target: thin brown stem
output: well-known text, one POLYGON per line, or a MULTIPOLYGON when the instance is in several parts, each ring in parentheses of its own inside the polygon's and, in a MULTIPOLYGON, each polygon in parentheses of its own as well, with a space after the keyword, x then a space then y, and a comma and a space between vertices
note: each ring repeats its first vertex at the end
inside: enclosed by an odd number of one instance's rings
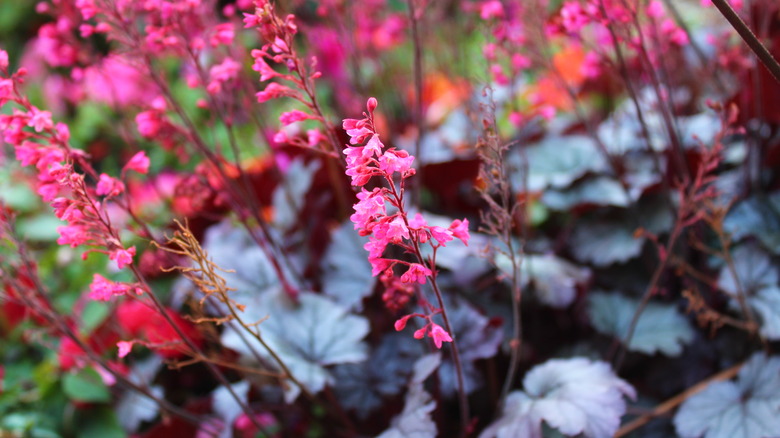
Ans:
POLYGON ((720 372, 705 380, 700 382, 681 393, 656 406, 652 411, 639 417, 624 425, 615 433, 614 438, 620 438, 640 428, 655 418, 666 415, 688 399, 702 391, 714 382, 728 380, 736 376, 744 364, 744 362, 720 372))
POLYGON ((421 148, 421 144, 425 127, 423 117, 423 76, 422 53, 422 43, 418 29, 419 22, 415 5, 415 0, 407 0, 408 14, 411 25, 412 37, 412 41, 414 49, 413 70, 415 90, 414 120, 417 130, 414 154, 418 159, 420 164, 416 172, 417 177, 412 187, 412 204, 419 207, 420 203, 420 192, 423 181, 423 164, 420 158, 421 148))
POLYGON ((776 80, 780 83, 780 65, 778 62, 728 3, 726 0, 711 0, 716 7, 736 31, 776 80))

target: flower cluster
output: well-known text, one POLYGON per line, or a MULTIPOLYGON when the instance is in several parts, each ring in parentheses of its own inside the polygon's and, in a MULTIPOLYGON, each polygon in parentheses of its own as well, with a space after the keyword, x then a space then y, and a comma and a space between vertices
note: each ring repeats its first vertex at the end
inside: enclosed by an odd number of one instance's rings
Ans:
MULTIPOLYGON (((8 77, 7 62, 0 62, 0 72, 4 77, 0 78, 0 103, 5 104, 11 102, 15 104, 12 113, 0 116, 0 130, 6 143, 14 147, 16 158, 22 166, 33 166, 37 173, 37 193, 53 207, 56 217, 68 224, 57 228, 60 235, 56 243, 73 247, 85 245, 92 247, 84 254, 84 258, 91 252, 101 252, 107 254, 116 264, 119 269, 131 264, 136 253, 135 247, 126 248, 121 244, 116 230, 111 225, 103 204, 97 199, 103 195, 104 201, 121 195, 125 190, 125 183, 104 173, 98 175, 90 166, 85 153, 69 146, 70 133, 66 124, 53 122, 50 112, 40 110, 16 92, 16 85, 23 83, 26 71, 22 70, 8 77), (95 188, 87 184, 87 175, 97 181, 95 188), (75 171, 76 164, 85 170, 88 175, 75 171)), ((148 171, 149 161, 144 152, 138 152, 127 164, 122 172, 133 171, 144 173, 148 171)), ((97 284, 99 292, 96 296, 105 297, 104 288, 97 284)), ((0 60, 8 59, 6 53, 0 49, 0 60)))
MULTIPOLYGON (((428 278, 435 279, 435 255, 438 248, 457 238, 467 245, 469 237, 468 220, 454 220, 449 227, 430 226, 419 212, 410 218, 404 206, 404 181, 416 173, 412 166, 414 159, 408 152, 394 148, 386 148, 377 133, 374 121, 374 112, 377 106, 376 98, 369 98, 363 119, 344 119, 343 126, 350 138, 350 144, 343 150, 347 165, 346 174, 352 178, 352 185, 362 188, 357 195, 359 202, 353 206, 355 212, 350 218, 359 234, 370 237, 364 247, 369 253, 368 259, 374 276, 379 275, 386 291, 383 297, 388 308, 395 310, 402 308, 407 302, 414 291, 413 284, 425 284, 428 278), (383 257, 391 243, 417 258, 415 262, 383 257), (386 186, 376 187, 369 191, 364 186, 375 176, 384 180, 386 186), (428 261, 424 260, 421 251, 422 244, 430 244, 434 254, 428 261), (398 265, 405 267, 405 272, 399 277, 394 274, 394 267, 398 265), (396 186, 395 177, 398 173, 400 177, 399 187, 396 186)), ((429 305, 424 305, 433 312, 429 315, 414 314, 406 316, 402 325, 395 325, 398 330, 403 329, 409 317, 418 316, 426 318, 428 322, 425 327, 414 334, 419 339, 427 332, 439 348, 442 341, 451 342, 449 334, 431 320, 431 316, 442 311, 429 305)))
MULTIPOLYGON (((263 90, 256 93, 257 101, 261 103, 284 97, 290 97, 302 103, 309 112, 294 110, 282 113, 280 119, 281 126, 286 127, 296 122, 310 119, 322 122, 327 133, 331 129, 323 116, 316 99, 314 81, 322 75, 317 66, 318 62, 316 57, 311 57, 307 64, 294 48, 294 37, 298 31, 295 15, 290 14, 283 18, 277 16, 273 3, 264 1, 257 1, 254 14, 244 14, 244 23, 246 28, 254 28, 266 43, 259 49, 252 50, 251 55, 254 60, 253 69, 260 74, 260 81, 265 82, 274 79, 287 81, 291 86, 284 85, 278 82, 270 82, 263 90), (283 65, 286 72, 275 70, 270 64, 283 65)), ((288 135, 288 130, 280 130, 274 137, 274 142, 307 148, 317 148, 328 137, 318 129, 311 129, 306 132, 305 139, 288 135)))

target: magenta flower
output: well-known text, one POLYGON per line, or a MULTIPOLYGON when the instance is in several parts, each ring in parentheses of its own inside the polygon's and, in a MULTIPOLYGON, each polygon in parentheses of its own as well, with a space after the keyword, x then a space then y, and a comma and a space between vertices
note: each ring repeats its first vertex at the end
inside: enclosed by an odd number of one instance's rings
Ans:
POLYGON ((453 340, 450 335, 450 334, 437 324, 431 322, 431 329, 429 333, 429 337, 433 338, 435 344, 437 348, 441 348, 443 342, 452 342, 453 340))
POLYGON ((146 155, 144 151, 140 151, 133 156, 127 163, 124 167, 123 171, 132 170, 142 174, 147 174, 149 169, 150 163, 150 159, 146 155))
POLYGON ((113 251, 109 254, 109 259, 116 261, 117 265, 119 269, 123 269, 126 265, 130 265, 133 261, 133 257, 137 253, 134 246, 126 250, 121 248, 117 249, 113 251))
POLYGON ((410 264, 409 268, 401 277, 401 281, 405 283, 411 283, 416 282, 423 285, 426 281, 426 277, 432 275, 432 271, 426 267, 420 264, 414 263, 410 264))

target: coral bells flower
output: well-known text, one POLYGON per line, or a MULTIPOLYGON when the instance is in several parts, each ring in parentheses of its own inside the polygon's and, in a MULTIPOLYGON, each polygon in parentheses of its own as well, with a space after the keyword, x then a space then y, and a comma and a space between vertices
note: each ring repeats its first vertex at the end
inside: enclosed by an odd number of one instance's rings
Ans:
POLYGON ((432 275, 432 271, 426 267, 420 264, 414 263, 410 264, 409 268, 401 277, 401 281, 405 283, 411 283, 416 282, 423 285, 426 281, 426 277, 432 275))
POLYGON ((119 248, 114 250, 109 253, 109 260, 115 260, 119 269, 122 269, 126 266, 132 264, 136 251, 134 246, 127 249, 119 248))
POLYGON ((90 289, 89 298, 98 301, 109 301, 113 296, 123 295, 132 290, 135 289, 138 294, 141 290, 129 284, 114 282, 105 278, 98 274, 94 274, 92 283, 90 285, 90 289))
POLYGON ((133 156, 127 163, 124 167, 123 171, 133 170, 134 171, 143 174, 147 174, 149 169, 150 163, 150 159, 146 155, 144 151, 140 151, 133 156))
POLYGON ((449 334, 442 327, 435 323, 431 323, 431 328, 428 334, 434 341, 437 348, 441 348, 443 342, 452 342, 453 340, 449 334))
POLYGON ((130 341, 119 341, 118 343, 117 341, 118 352, 118 356, 119 358, 123 358, 129 354, 131 352, 134 342, 130 341))
POLYGON ((122 193, 125 189, 124 184, 120 181, 105 174, 101 174, 99 181, 96 188, 97 195, 113 197, 118 195, 122 193))

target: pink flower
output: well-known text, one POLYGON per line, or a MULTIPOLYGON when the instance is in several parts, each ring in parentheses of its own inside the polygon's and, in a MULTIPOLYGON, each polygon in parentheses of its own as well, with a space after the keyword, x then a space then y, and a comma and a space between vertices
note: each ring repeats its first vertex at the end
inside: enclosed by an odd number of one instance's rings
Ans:
POLYGON ((431 323, 431 329, 429 335, 433 339, 435 344, 437 348, 441 348, 443 342, 452 342, 451 336, 440 326, 434 323, 431 323))
POLYGON ((420 264, 414 263, 409 266, 409 268, 401 277, 401 281, 405 283, 411 283, 416 282, 420 284, 425 284, 427 276, 431 276, 432 274, 431 270, 420 264))
POLYGON ((7 52, 4 50, 0 49, 0 70, 5 70, 7 69, 9 64, 9 60, 7 52))
POLYGON ((89 232, 83 225, 67 225, 58 227, 57 232, 61 235, 56 242, 60 245, 69 245, 74 248, 88 241, 91 237, 89 232))
POLYGON ((449 229, 454 237, 460 239, 468 247, 468 241, 470 237, 468 226, 469 224, 468 219, 464 219, 463 221, 456 219, 450 225, 449 229))
POLYGON ((208 93, 213 94, 221 92, 223 84, 236 78, 241 67, 239 63, 230 58, 226 58, 223 62, 211 67, 209 71, 209 78, 210 82, 207 86, 208 93))
POLYGON ((503 7, 501 2, 497 0, 490 0, 482 3, 480 10, 480 17, 484 20, 488 20, 494 18, 499 18, 503 17, 504 13, 503 7))
POLYGON ((258 26, 262 22, 260 18, 255 14, 243 13, 244 17, 243 20, 244 24, 244 28, 249 28, 258 26))
POLYGON ((385 271, 395 263, 393 260, 381 258, 369 258, 369 262, 371 263, 372 267, 372 276, 376 276, 380 274, 385 271))
POLYGON ((122 193, 125 189, 124 184, 120 181, 103 173, 100 177, 99 181, 97 185, 96 191, 97 195, 113 197, 118 195, 122 193))
POLYGON ((282 113, 279 118, 280 121, 283 126, 287 126, 291 124, 296 122, 313 118, 311 115, 299 110, 293 110, 291 111, 282 113))
POLYGON ((446 242, 453 240, 453 231, 438 226, 430 227, 430 231, 433 238, 437 240, 440 245, 445 246, 446 242))
POLYGON ((33 127, 36 132, 40 132, 44 130, 53 128, 53 123, 51 117, 51 113, 48 111, 41 111, 34 107, 31 111, 31 115, 28 122, 28 126, 33 127))
POLYGON ((126 250, 121 248, 112 251, 109 255, 109 260, 115 260, 119 269, 123 269, 126 265, 130 265, 133 261, 133 257, 137 253, 134 246, 126 250))
POLYGON ((131 351, 134 344, 134 341, 119 341, 118 343, 117 341, 118 352, 118 356, 119 358, 123 358, 128 355, 131 351))
POLYGON ((125 171, 132 170, 142 174, 147 174, 149 169, 150 163, 150 159, 146 155, 144 151, 140 151, 133 156, 126 164, 124 167, 123 172, 125 171))
POLYGON ((403 174, 410 170, 414 159, 409 153, 403 150, 397 150, 392 149, 385 151, 379 159, 379 166, 381 170, 389 174, 396 172, 403 174))
POLYGON ((98 274, 94 274, 92 283, 90 285, 90 289, 89 298, 98 301, 109 301, 114 296, 123 295, 131 289, 130 285, 114 282, 107 279, 98 274))
POLYGON ((145 138, 149 139, 155 137, 159 132, 163 126, 161 114, 157 111, 153 110, 148 110, 137 114, 135 120, 140 134, 145 138))
POLYGON ((263 91, 256 93, 256 97, 259 103, 262 103, 272 99, 276 99, 281 97, 290 96, 294 94, 292 90, 287 87, 274 82, 269 83, 263 91))
POLYGON ((376 259, 380 258, 383 254, 387 246, 388 242, 383 240, 374 239, 370 239, 364 246, 365 250, 369 251, 369 260, 376 259))
POLYGON ((327 140, 327 137, 320 132, 319 130, 315 129, 311 129, 307 131, 307 142, 309 147, 314 147, 324 140, 327 140))
POLYGON ((13 81, 10 79, 0 79, 0 105, 3 105, 5 102, 13 97, 13 81))
POLYGON ((41 152, 39 150, 39 145, 40 144, 28 141, 25 141, 19 145, 15 146, 15 151, 16 159, 21 162, 21 166, 36 165, 41 156, 41 152))
POLYGON ((427 222, 424 218, 420 213, 416 213, 414 217, 410 220, 409 221, 409 227, 415 229, 421 229, 426 226, 427 226, 427 222))
POLYGON ((394 242, 399 242, 403 239, 410 239, 409 231, 402 217, 398 215, 388 224, 384 238, 389 241, 394 242))
POLYGON ((211 47, 215 47, 221 44, 228 46, 232 44, 234 37, 234 29, 232 23, 224 23, 217 25, 214 29, 214 33, 210 40, 211 47))
POLYGON ((647 5, 646 12, 649 17, 655 18, 659 18, 663 16, 664 12, 664 8, 662 2, 659 0, 653 0, 647 5))
POLYGON ((385 202, 380 189, 376 189, 371 192, 361 188, 361 192, 357 194, 359 202, 353 206, 355 213, 350 216, 350 220, 355 224, 355 229, 366 228, 371 221, 378 217, 386 215, 385 202))
POLYGON ((261 50, 253 49, 251 54, 255 61, 254 62, 252 69, 260 73, 261 74, 260 81, 266 81, 272 78, 281 75, 274 70, 274 69, 270 67, 264 59, 266 52, 261 50))
POLYGON ((409 314, 399 319, 394 323, 394 327, 396 331, 402 331, 406 326, 409 319, 417 315, 413 314, 409 314))

